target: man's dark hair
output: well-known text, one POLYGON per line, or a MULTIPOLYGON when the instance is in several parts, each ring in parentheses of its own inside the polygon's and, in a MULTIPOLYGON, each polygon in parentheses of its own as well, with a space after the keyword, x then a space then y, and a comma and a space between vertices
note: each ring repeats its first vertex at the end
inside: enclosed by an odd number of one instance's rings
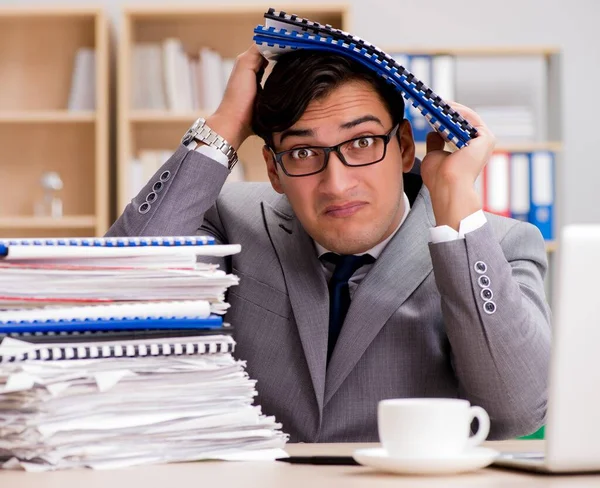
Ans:
POLYGON ((344 83, 352 81, 363 81, 372 85, 386 106, 394 123, 402 121, 404 112, 404 102, 401 94, 384 80, 358 62, 340 55, 308 50, 299 50, 283 54, 278 60, 264 85, 264 89, 258 92, 255 102, 252 125, 254 132, 265 141, 268 146, 273 146, 273 133, 286 130, 298 121, 311 101, 325 97, 334 89, 344 83))

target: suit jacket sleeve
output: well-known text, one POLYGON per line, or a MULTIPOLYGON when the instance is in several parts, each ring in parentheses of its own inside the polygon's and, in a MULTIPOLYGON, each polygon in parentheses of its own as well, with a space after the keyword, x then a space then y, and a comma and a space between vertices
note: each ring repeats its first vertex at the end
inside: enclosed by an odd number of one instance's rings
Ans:
MULTIPOLYGON (((223 227, 219 221, 216 201, 230 171, 225 166, 195 151, 191 151, 181 145, 138 194, 127 206, 124 211, 107 232, 106 236, 158 236, 207 235, 215 237, 218 243, 228 243, 223 227), (151 200, 149 210, 143 212, 139 209, 147 200, 151 200), (156 191, 155 184, 162 181, 161 191, 156 191), (148 196, 155 192, 155 197, 148 196)), ((205 260, 223 265, 222 260, 212 258, 205 260)))
POLYGON ((429 245, 437 287, 440 293, 443 318, 452 353, 453 365, 460 385, 461 395, 473 404, 482 406, 490 414, 491 422, 490 438, 507 438, 531 433, 543 424, 546 412, 547 388, 551 338, 550 313, 545 296, 543 280, 547 267, 546 253, 543 239, 536 227, 520 222, 514 224, 499 242, 489 223, 466 235, 465 239, 429 245), (486 305, 488 298, 481 296, 486 281, 482 276, 489 278, 488 288, 493 294, 491 300, 496 306, 486 305))

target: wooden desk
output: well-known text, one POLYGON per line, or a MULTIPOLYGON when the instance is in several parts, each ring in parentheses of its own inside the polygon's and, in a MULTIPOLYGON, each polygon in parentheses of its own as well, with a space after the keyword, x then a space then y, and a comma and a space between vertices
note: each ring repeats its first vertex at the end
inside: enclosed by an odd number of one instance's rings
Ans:
MULTIPOLYGON (((470 473, 446 477, 410 477, 382 474, 365 467, 341 466, 303 466, 274 462, 200 462, 142 467, 110 471, 79 470, 44 473, 29 473, 9 471, 0 471, 0 487, 5 488, 199 488, 205 487, 277 488, 382 487, 427 487, 461 488, 478 487, 510 488, 533 487, 600 487, 600 475, 558 476, 535 475, 490 468, 470 473)), ((288 453, 301 455, 332 454, 348 455, 365 444, 299 444, 287 446, 288 453)), ((507 442, 487 442, 487 446, 504 451, 534 451, 543 449, 543 441, 511 441, 507 442)))

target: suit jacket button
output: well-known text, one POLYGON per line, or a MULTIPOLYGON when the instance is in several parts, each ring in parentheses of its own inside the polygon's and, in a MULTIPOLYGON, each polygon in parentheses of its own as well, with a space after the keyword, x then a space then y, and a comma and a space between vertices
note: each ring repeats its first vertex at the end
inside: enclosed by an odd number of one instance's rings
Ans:
POLYGON ((170 171, 166 170, 160 176, 160 180, 161 182, 165 182, 169 180, 171 176, 171 175, 170 171))
POLYGON ((146 200, 149 203, 151 203, 155 201, 157 196, 158 195, 154 192, 152 192, 147 195, 146 200))
POLYGON ((488 288, 490 285, 490 281, 489 277, 485 275, 481 275, 478 279, 478 283, 481 288, 488 288))
POLYGON ((477 261, 474 265, 474 267, 475 271, 479 274, 484 274, 487 270, 487 264, 482 261, 477 261))
POLYGON ((490 314, 490 315, 496 312, 496 306, 494 302, 492 301, 486 301, 483 306, 485 313, 490 314))
POLYGON ((163 184, 161 181, 157 181, 153 186, 153 191, 157 193, 161 191, 162 190, 164 185, 163 184))
POLYGON ((139 213, 144 214, 148 212, 150 210, 151 206, 148 202, 145 202, 140 205, 139 210, 138 208, 139 213))
POLYGON ((492 299, 493 297, 493 293, 490 288, 485 288, 481 290, 481 297, 486 301, 488 301, 492 299))

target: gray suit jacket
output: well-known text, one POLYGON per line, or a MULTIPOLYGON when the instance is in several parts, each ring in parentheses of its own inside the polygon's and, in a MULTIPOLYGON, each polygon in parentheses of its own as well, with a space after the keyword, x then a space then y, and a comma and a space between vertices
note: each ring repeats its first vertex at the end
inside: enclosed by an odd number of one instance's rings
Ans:
POLYGON ((181 146, 132 202, 107 233, 114 236, 207 234, 215 237, 221 243, 241 243, 242 253, 220 261, 221 267, 240 276, 240 286, 232 287, 227 297, 232 306, 226 317, 235 328, 236 356, 247 361, 248 374, 257 381, 258 399, 265 413, 275 415, 295 442, 377 441, 376 413, 378 400, 396 397, 461 397, 485 408, 491 416, 491 438, 505 438, 532 432, 542 424, 545 416, 550 342, 549 310, 544 297, 543 278, 547 267, 544 243, 539 231, 531 225, 487 214, 488 223, 460 240, 430 245, 428 231, 435 223, 428 192, 417 175, 405 176, 405 189, 412 207, 406 220, 357 289, 328 368, 326 362, 328 323, 328 289, 313 243, 296 218, 286 198, 274 192, 268 183, 224 184, 228 172, 223 165, 181 146), (479 277, 488 276, 495 306, 486 310, 479 277), (163 185, 148 208, 140 209, 154 184, 162 178, 163 185))

